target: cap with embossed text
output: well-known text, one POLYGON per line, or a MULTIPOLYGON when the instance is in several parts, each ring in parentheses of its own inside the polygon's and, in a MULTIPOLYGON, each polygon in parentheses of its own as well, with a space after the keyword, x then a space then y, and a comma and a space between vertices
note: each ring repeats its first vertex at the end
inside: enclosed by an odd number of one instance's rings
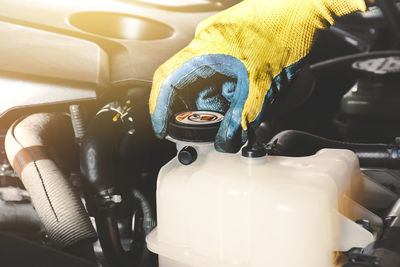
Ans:
POLYGON ((217 134, 220 125, 224 117, 224 115, 220 113, 212 111, 186 111, 175 114, 169 123, 168 133, 172 138, 183 141, 194 142, 209 142, 214 141, 215 137, 217 134))

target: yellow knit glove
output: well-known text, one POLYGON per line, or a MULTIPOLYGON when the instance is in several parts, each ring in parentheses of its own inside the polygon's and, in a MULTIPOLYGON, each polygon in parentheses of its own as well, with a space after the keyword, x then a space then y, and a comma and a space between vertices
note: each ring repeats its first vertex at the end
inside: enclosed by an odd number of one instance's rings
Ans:
POLYGON ((174 107, 178 90, 182 90, 182 95, 193 99, 199 109, 210 109, 226 113, 225 118, 218 133, 216 148, 222 151, 233 152, 237 151, 238 147, 231 148, 230 139, 234 138, 241 129, 247 130, 247 124, 257 122, 263 108, 272 96, 271 87, 274 83, 279 91, 279 81, 283 79, 292 80, 301 66, 304 59, 311 49, 318 30, 325 29, 334 23, 336 18, 356 11, 366 11, 365 0, 246 0, 236 5, 203 21, 198 25, 194 39, 190 44, 158 68, 154 76, 149 105, 154 129, 157 136, 162 137, 166 135, 168 118, 175 112, 174 107), (227 78, 228 84, 220 83, 212 87, 205 80, 216 80, 222 76, 227 78), (199 80, 203 80, 200 86, 207 87, 208 93, 201 95, 203 89, 199 88, 199 80))

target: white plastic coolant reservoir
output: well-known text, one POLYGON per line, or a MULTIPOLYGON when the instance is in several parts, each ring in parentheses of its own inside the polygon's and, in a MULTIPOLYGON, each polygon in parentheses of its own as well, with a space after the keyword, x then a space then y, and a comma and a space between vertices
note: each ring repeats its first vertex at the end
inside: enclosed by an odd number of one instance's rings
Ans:
POLYGON ((159 173, 157 189, 157 210, 158 226, 146 238, 149 249, 159 255, 159 265, 163 267, 204 266, 210 267, 219 266, 330 267, 334 266, 334 251, 346 251, 353 247, 364 247, 374 241, 373 235, 350 219, 352 209, 348 205, 358 205, 352 200, 352 184, 358 184, 362 176, 356 155, 352 151, 326 149, 319 151, 315 156, 296 158, 267 156, 260 158, 246 158, 239 154, 227 154, 216 152, 212 143, 189 143, 176 141, 178 152, 185 146, 192 146, 197 152, 197 159, 189 165, 182 165, 176 157, 163 167, 159 173))

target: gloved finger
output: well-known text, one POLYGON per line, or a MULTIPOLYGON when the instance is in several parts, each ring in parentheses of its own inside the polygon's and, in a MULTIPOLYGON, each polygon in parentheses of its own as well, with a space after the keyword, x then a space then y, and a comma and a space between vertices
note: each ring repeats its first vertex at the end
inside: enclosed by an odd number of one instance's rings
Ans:
POLYGON ((229 109, 225 113, 215 140, 215 147, 217 151, 231 153, 237 153, 241 147, 245 142, 247 137, 245 132, 241 126, 243 108, 249 92, 249 80, 248 71, 241 61, 233 57, 225 58, 224 63, 220 68, 228 68, 235 73, 235 83, 229 81, 223 84, 222 89, 222 94, 230 103, 229 109))
MULTIPOLYGON (((167 76, 161 85, 157 99, 155 110, 151 116, 154 132, 160 138, 166 137, 168 120, 174 112, 174 107, 177 103, 176 102, 178 96, 181 100, 183 95, 182 93, 183 89, 188 87, 200 79, 205 79, 215 74, 215 71, 207 67, 205 63, 200 60, 200 58, 196 57, 183 64, 178 68, 167 76)), ((184 104, 186 109, 195 109, 195 105, 189 104, 190 97, 185 97, 184 104)), ((195 97, 193 97, 194 102, 195 97)))
POLYGON ((230 153, 234 153, 238 152, 241 147, 246 141, 247 137, 246 132, 242 129, 241 125, 241 121, 242 117, 243 107, 248 95, 248 90, 249 86, 247 74, 246 70, 246 77, 243 73, 237 81, 230 106, 227 112, 225 113, 223 121, 222 121, 215 140, 215 147, 217 151, 230 153))
MULTIPOLYGON (((154 113, 151 115, 154 131, 159 138, 163 138, 167 133, 167 126, 168 120, 174 113, 183 110, 176 110, 178 99, 185 98, 186 109, 209 110, 225 113, 231 105, 230 103, 235 99, 236 85, 238 80, 242 81, 245 76, 248 85, 247 71, 243 64, 238 60, 231 56, 219 54, 212 55, 203 55, 193 58, 171 73, 164 81, 161 86, 154 113)), ((248 90, 245 89, 245 94, 243 94, 242 106, 238 100, 234 101, 236 108, 241 105, 241 110, 233 114, 241 113, 248 90)), ((240 121, 240 114, 238 120, 240 121)))

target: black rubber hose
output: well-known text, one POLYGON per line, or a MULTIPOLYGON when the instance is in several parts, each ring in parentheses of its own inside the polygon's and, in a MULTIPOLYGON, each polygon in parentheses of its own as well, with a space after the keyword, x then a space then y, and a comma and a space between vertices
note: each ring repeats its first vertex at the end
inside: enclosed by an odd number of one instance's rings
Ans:
POLYGON ((291 156, 296 157, 313 155, 321 149, 325 148, 342 149, 348 149, 357 154, 361 167, 388 168, 399 169, 400 167, 399 145, 387 144, 370 144, 350 143, 332 140, 307 133, 293 130, 289 130, 280 133, 273 137, 268 145, 269 155, 291 156))
POLYGON ((85 180, 84 182, 85 194, 89 213, 95 217, 98 235, 103 252, 107 260, 111 266, 129 266, 133 263, 139 261, 141 256, 141 249, 134 249, 138 244, 142 246, 144 242, 144 237, 137 238, 131 234, 131 226, 134 207, 133 202, 133 197, 131 191, 123 185, 118 176, 119 158, 119 148, 123 136, 130 129, 133 120, 130 113, 131 107, 131 103, 129 99, 124 99, 123 101, 113 102, 102 108, 96 115, 89 124, 86 134, 82 140, 81 149, 81 171, 85 180), (120 231, 121 222, 130 225, 120 231), (125 240, 133 246, 123 246, 125 240))
POLYGON ((115 187, 115 176, 117 172, 118 161, 117 154, 118 145, 122 137, 123 131, 123 124, 121 120, 112 121, 115 116, 118 113, 110 109, 105 108, 99 112, 90 123, 85 136, 82 141, 81 152, 81 171, 88 182, 91 191, 98 193, 109 190, 115 187))
POLYGON ((140 206, 142 212, 143 218, 143 226, 142 226, 145 233, 145 235, 147 235, 155 228, 156 224, 156 220, 154 216, 153 215, 152 210, 150 204, 143 194, 139 191, 134 189, 133 193, 134 199, 137 200, 140 206))
POLYGON ((69 155, 74 155, 72 129, 69 116, 62 113, 36 113, 23 118, 17 121, 10 127, 5 140, 5 147, 8 159, 15 171, 19 175, 31 197, 34 206, 42 222, 53 245, 63 248, 69 247, 84 240, 94 241, 96 233, 79 195, 69 180, 69 174, 73 166, 72 161, 67 165, 69 155))
POLYGON ((331 26, 329 29, 330 32, 334 34, 340 38, 345 42, 356 48, 357 50, 361 52, 363 51, 367 51, 369 48, 370 47, 368 43, 355 35, 342 29, 338 28, 334 26, 331 26))
MULTIPOLYGON (((96 216, 96 225, 98 232, 100 243, 105 257, 108 263, 112 266, 136 266, 141 261, 145 235, 139 232, 133 233, 129 238, 133 241, 128 243, 129 248, 123 245, 120 228, 121 225, 117 215, 112 212, 108 212, 96 216)), ((132 229, 131 224, 129 228, 124 226, 124 231, 132 229)))
POLYGON ((360 60, 364 60, 374 58, 383 57, 396 56, 400 56, 400 50, 388 50, 384 51, 378 51, 364 52, 356 54, 348 55, 330 59, 310 65, 310 70, 312 74, 316 77, 324 73, 328 72, 332 72, 332 70, 343 69, 349 66, 356 61, 360 60))

